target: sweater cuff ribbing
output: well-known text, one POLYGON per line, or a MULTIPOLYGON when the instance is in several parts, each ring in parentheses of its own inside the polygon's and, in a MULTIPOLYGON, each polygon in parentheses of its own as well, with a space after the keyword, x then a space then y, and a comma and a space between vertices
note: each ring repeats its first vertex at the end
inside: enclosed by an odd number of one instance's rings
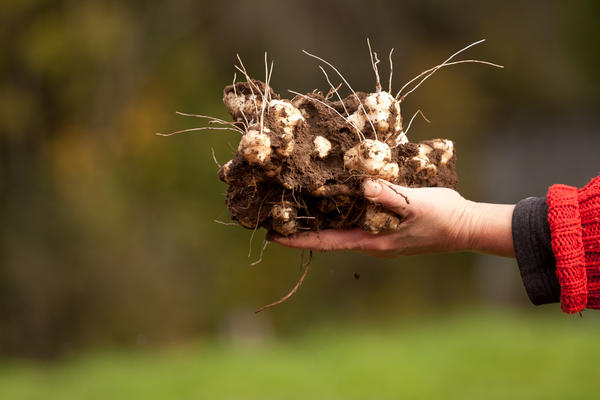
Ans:
POLYGON ((567 313, 576 313, 585 309, 587 302, 587 282, 585 264, 585 255, 582 238, 582 231, 577 188, 564 185, 554 185, 549 188, 547 196, 548 210, 548 218, 552 238, 551 242, 556 261, 556 273, 561 289, 561 309, 567 313))

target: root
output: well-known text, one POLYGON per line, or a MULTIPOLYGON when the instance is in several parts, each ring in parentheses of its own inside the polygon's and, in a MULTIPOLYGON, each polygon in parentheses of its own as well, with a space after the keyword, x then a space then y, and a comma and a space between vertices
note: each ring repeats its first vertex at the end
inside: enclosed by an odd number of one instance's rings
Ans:
POLYGON ((338 99, 342 105, 343 108, 346 115, 346 117, 350 115, 340 95, 338 90, 341 86, 342 84, 338 85, 337 89, 331 82, 328 75, 322 66, 319 65, 319 69, 321 70, 330 86, 330 92, 332 91, 336 94, 338 99))
POLYGON ((325 60, 304 50, 301 51, 309 56, 314 58, 326 64, 336 72, 347 86, 357 100, 361 109, 372 128, 377 141, 377 134, 375 128, 366 111, 362 102, 354 90, 347 81, 344 77, 332 64, 325 60))
MULTIPOLYGON (((405 136, 408 134, 409 130, 414 119, 419 113, 427 123, 431 123, 429 119, 425 116, 423 112, 419 109, 413 115, 410 120, 406 130, 404 131, 400 131, 398 135, 395 139, 396 140, 400 137, 405 136)), ((394 146, 391 147, 392 149, 398 147, 400 143, 399 143, 394 146)), ((387 143, 387 140, 391 139, 391 136, 390 138, 386 140, 387 143)))
POLYGON ((485 41, 485 38, 469 45, 458 51, 453 54, 442 63, 428 70, 423 72, 405 84, 399 91, 395 97, 397 99, 403 90, 409 85, 416 80, 425 75, 415 86, 402 96, 399 100, 401 102, 411 93, 416 90, 419 86, 439 69, 445 66, 461 63, 469 62, 480 63, 489 65, 500 68, 503 68, 503 66, 484 61, 478 60, 463 60, 458 62, 450 63, 449 61, 453 59, 457 55, 476 45, 481 43, 485 41))
POLYGON ((267 246, 270 243, 267 239, 263 240, 263 245, 260 252, 259 258, 258 260, 251 263, 250 266, 254 266, 260 263, 263 259, 263 255, 265 250, 267 246))
POLYGON ((287 91, 289 92, 302 97, 310 101, 314 101, 326 107, 331 110, 339 116, 347 123, 359 132, 361 131, 358 128, 355 124, 351 122, 345 117, 332 107, 324 102, 319 100, 315 98, 310 97, 295 91, 289 90, 287 91))
POLYGON ((216 223, 227 226, 241 226, 237 223, 233 222, 226 222, 215 219, 216 220, 212 220, 216 223))
POLYGON ((407 127, 406 131, 404 131, 405 136, 408 133, 412 123, 415 117, 419 114, 421 115, 424 120, 428 123, 430 123, 430 122, 427 117, 423 114, 423 113, 420 109, 416 111, 411 118, 407 127))
POLYGON ((260 218, 260 213, 264 202, 266 198, 266 195, 261 202, 259 206, 255 228, 253 230, 249 240, 249 248, 248 257, 249 259, 251 255, 253 238, 259 226, 260 218))
MULTIPOLYGON (((209 120, 209 124, 213 124, 215 123, 223 125, 227 125, 232 127, 237 130, 244 135, 244 131, 239 128, 234 122, 226 121, 215 117, 202 115, 198 114, 193 114, 176 111, 176 114, 182 116, 186 116, 191 117, 208 119, 209 120)), ((247 129, 248 125, 245 125, 246 130, 247 129)))
MULTIPOLYGON (((396 97, 409 85, 413 82, 420 78, 424 75, 431 73, 427 78, 434 72, 443 67, 451 66, 459 64, 468 63, 475 63, 487 65, 498 68, 504 68, 504 66, 490 62, 474 59, 469 59, 465 60, 450 62, 433 67, 422 72, 418 75, 406 83, 399 91, 396 96, 396 97)), ((403 99, 410 93, 406 93, 402 98, 403 99)), ((415 91, 412 88, 410 92, 415 91)), ((426 78, 422 79, 425 80, 426 78)))
MULTIPOLYGON (((334 87, 329 78, 328 75, 322 66, 318 66, 323 73, 331 89, 329 90, 333 90, 337 96, 342 106, 347 117, 350 115, 340 95, 338 90, 341 85, 341 84, 336 88, 334 87)), ((359 130, 356 126, 357 131, 357 135, 360 142, 361 141, 365 139, 365 137, 361 130, 359 130)), ((344 118, 348 123, 349 123, 348 119, 344 118)))
POLYGON ((377 58, 377 54, 373 52, 371 47, 369 38, 367 36, 367 44, 368 46, 371 63, 376 77, 376 92, 380 92, 382 88, 380 81, 380 77, 378 71, 377 64, 381 61, 377 58))
MULTIPOLYGON (((256 310, 255 313, 259 313, 267 309, 271 308, 284 302, 290 298, 291 296, 295 294, 298 289, 302 284, 307 275, 311 265, 312 259, 312 249, 309 253, 309 259, 304 267, 304 271, 296 284, 289 293, 277 301, 270 304, 264 306, 256 310)), ((301 266, 303 261, 301 260, 301 266)))
POLYGON ((217 161, 216 156, 214 150, 215 149, 211 147, 211 151, 213 159, 216 165, 220 168, 223 166, 217 161))
MULTIPOLYGON (((238 98, 236 87, 236 79, 237 75, 234 71, 234 75, 232 85, 235 97, 238 98)), ((240 108, 240 112, 241 112, 243 118, 244 118, 246 130, 248 128, 249 124, 248 120, 244 112, 243 113, 243 109, 240 108)))
POLYGON ((411 204, 407 196, 396 189, 392 184, 387 182, 388 181, 378 181, 381 183, 385 184, 385 186, 392 190, 395 193, 400 196, 403 197, 407 205, 411 204))
POLYGON ((271 67, 270 72, 268 66, 267 51, 264 55, 265 69, 265 91, 262 97, 263 101, 262 102, 260 120, 260 133, 263 133, 264 121, 264 114, 265 110, 268 106, 269 98, 270 94, 269 85, 274 63, 272 59, 271 63, 271 67))
POLYGON ((392 84, 393 68, 392 53, 393 55, 394 48, 393 48, 390 50, 389 57, 390 71, 389 78, 388 93, 391 94, 392 90, 392 84))
POLYGON ((331 88, 325 96, 325 100, 328 100, 333 96, 334 92, 338 91, 341 87, 343 84, 344 83, 340 83, 337 87, 331 88))
POLYGON ((199 127, 197 128, 191 128, 172 132, 168 133, 156 133, 156 135, 161 136, 171 136, 177 134, 190 132, 194 131, 209 130, 227 130, 234 131, 239 133, 239 130, 227 127, 199 127))
POLYGON ((257 116, 259 115, 258 107, 256 101, 256 95, 254 92, 253 87, 255 87, 256 88, 258 93, 260 93, 260 89, 256 86, 248 74, 239 54, 236 54, 238 60, 240 64, 240 66, 234 65, 235 68, 243 74, 246 78, 246 80, 253 96, 253 102, 255 107, 255 111, 257 116))

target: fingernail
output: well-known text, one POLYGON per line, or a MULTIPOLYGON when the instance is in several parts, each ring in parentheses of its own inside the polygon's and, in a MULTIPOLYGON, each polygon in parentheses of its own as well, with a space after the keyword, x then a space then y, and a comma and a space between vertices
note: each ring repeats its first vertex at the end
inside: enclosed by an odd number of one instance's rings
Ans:
POLYGON ((363 190, 365 197, 369 197, 371 198, 379 196, 379 195, 382 191, 383 187, 382 186, 379 182, 369 179, 364 182, 363 186, 363 190))

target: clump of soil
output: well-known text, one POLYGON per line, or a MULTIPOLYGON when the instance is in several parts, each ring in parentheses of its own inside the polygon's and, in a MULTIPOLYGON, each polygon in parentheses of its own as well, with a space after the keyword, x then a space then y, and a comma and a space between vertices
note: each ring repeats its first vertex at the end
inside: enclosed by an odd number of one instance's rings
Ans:
POLYGON ((379 90, 375 93, 354 93, 343 99, 332 101, 333 91, 325 95, 317 91, 304 95, 298 94, 290 100, 283 100, 264 82, 251 79, 224 87, 224 102, 238 129, 243 133, 236 156, 219 169, 219 178, 228 184, 226 203, 232 218, 244 227, 253 230, 263 226, 267 231, 286 236, 301 231, 316 231, 326 229, 347 229, 359 227, 374 234, 397 229, 401 221, 398 216, 365 199, 360 191, 364 178, 382 178, 392 183, 410 187, 437 186, 455 188, 457 183, 455 164, 456 156, 453 142, 446 139, 436 139, 415 143, 409 142, 404 131, 399 101, 387 92, 379 90))

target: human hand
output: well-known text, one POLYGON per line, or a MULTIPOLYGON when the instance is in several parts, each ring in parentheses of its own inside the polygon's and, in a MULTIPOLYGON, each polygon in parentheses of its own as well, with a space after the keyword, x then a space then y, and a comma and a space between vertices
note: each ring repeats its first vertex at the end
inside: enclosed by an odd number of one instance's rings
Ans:
POLYGON ((402 221, 398 230, 374 235, 360 229, 344 230, 325 230, 318 232, 308 232, 296 234, 289 237, 275 236, 272 240, 285 246, 320 251, 345 250, 354 250, 378 257, 388 257, 429 253, 471 250, 510 257, 514 256, 511 230, 513 205, 505 205, 478 203, 467 200, 454 190, 443 188, 410 188, 398 186, 385 181, 367 179, 364 183, 364 196, 370 201, 380 204, 399 215, 402 221))

